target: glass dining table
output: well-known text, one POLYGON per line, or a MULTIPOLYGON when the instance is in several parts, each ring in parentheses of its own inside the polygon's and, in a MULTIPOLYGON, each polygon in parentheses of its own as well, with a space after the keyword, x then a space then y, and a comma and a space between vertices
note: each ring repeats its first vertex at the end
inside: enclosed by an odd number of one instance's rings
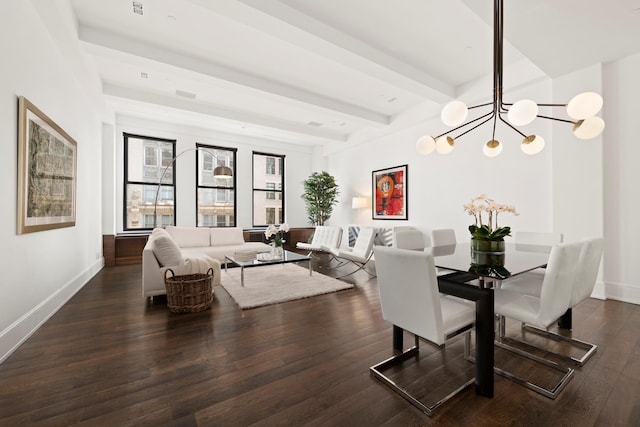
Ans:
MULTIPOLYGON (((476 306, 476 339, 475 352, 476 374, 475 386, 477 394, 493 398, 494 386, 493 376, 494 372, 494 296, 492 287, 495 283, 532 270, 546 266, 551 248, 546 246, 512 244, 506 243, 505 253, 473 253, 469 241, 453 245, 439 246, 428 249, 432 251, 436 267, 451 272, 439 276, 438 280, 440 292, 473 301, 476 306)), ((402 329, 394 329, 394 348, 402 349, 402 329)))

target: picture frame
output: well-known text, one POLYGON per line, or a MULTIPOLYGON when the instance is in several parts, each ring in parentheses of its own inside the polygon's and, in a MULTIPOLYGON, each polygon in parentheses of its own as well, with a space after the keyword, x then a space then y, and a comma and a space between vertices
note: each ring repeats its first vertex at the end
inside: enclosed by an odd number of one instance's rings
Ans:
POLYGON ((17 235, 59 228, 75 226, 76 218, 77 156, 77 143, 59 126, 26 98, 21 96, 18 100, 18 148, 17 235))
POLYGON ((408 220, 408 164, 377 170, 372 172, 372 219, 393 220, 408 220))

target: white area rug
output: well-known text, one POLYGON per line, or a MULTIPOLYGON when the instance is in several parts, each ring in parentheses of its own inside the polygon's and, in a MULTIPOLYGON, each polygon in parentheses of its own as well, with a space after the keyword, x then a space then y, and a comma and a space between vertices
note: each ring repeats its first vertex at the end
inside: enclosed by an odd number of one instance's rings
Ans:
POLYGON ((310 277, 308 268, 289 263, 272 265, 260 267, 245 268, 244 275, 244 288, 240 284, 240 268, 229 268, 227 272, 223 270, 221 274, 222 285, 235 301, 241 309, 247 309, 329 293, 353 288, 353 285, 321 274, 314 271, 310 277))

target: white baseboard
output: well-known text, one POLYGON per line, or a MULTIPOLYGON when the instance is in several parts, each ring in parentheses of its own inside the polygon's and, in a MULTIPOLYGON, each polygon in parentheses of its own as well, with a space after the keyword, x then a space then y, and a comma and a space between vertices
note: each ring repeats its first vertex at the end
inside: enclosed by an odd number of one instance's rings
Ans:
POLYGON ((624 302, 636 304, 640 304, 640 286, 636 286, 627 284, 607 282, 605 288, 606 298, 624 302))
POLYGON ((88 268, 59 289, 31 310, 25 314, 4 330, 0 332, 0 348, 3 352, 0 356, 0 364, 8 357, 38 329, 43 324, 54 314, 97 273, 104 267, 104 258, 100 258, 88 268))

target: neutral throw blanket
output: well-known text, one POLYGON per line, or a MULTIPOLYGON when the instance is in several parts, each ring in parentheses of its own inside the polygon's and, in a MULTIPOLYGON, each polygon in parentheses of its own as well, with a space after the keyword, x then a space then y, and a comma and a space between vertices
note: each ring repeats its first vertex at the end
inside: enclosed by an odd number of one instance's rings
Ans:
POLYGON ((219 285, 221 284, 220 280, 221 268, 219 261, 206 255, 201 255, 199 256, 193 256, 185 257, 181 266, 181 274, 185 275, 190 274, 196 274, 200 273, 205 274, 208 272, 209 268, 213 268, 214 276, 212 285, 219 285))

